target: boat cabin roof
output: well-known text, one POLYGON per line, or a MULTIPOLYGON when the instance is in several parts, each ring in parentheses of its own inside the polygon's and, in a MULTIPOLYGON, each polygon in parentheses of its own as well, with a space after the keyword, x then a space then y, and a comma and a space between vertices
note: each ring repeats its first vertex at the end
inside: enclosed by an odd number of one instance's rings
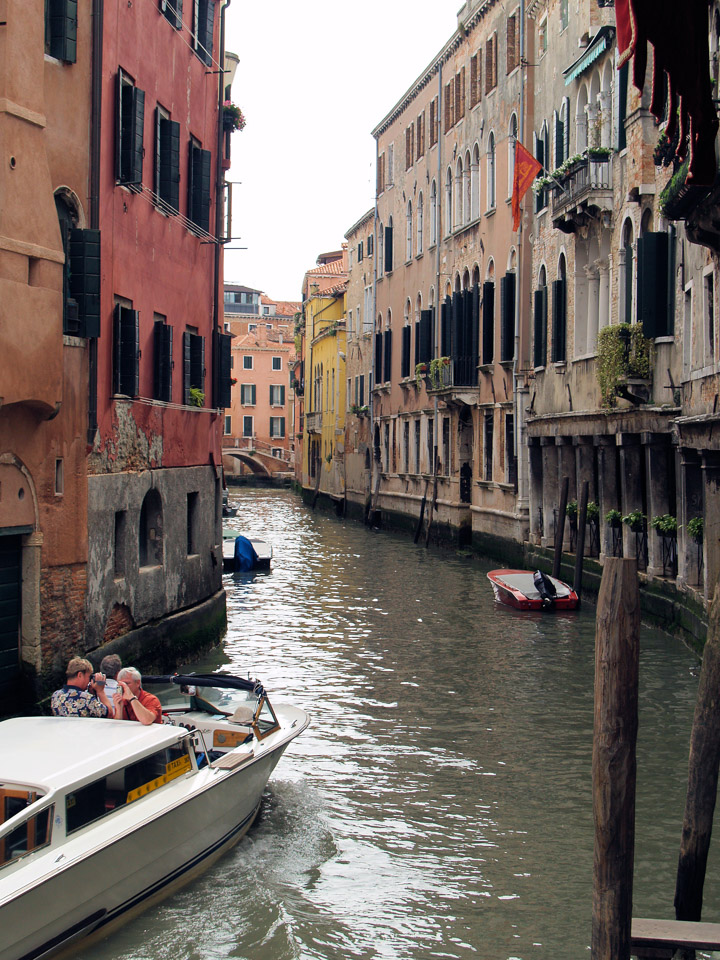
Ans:
POLYGON ((183 728, 162 724, 143 725, 139 723, 104 719, 69 717, 29 717, 8 719, 0 723, 0 756, 2 760, 1 776, 4 783, 16 783, 52 790, 61 790, 92 775, 96 775, 177 742, 186 732, 183 728))

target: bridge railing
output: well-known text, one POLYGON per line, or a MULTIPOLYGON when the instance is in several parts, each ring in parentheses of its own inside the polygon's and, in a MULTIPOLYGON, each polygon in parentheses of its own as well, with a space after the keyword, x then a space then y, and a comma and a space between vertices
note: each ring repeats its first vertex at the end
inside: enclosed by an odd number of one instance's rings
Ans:
POLYGON ((223 451, 241 450, 249 454, 255 453, 259 453, 289 465, 294 462, 294 453, 270 442, 264 440, 260 440, 253 436, 249 437, 231 437, 225 436, 223 439, 223 451), (272 452, 274 450, 282 450, 282 455, 278 456, 272 452))

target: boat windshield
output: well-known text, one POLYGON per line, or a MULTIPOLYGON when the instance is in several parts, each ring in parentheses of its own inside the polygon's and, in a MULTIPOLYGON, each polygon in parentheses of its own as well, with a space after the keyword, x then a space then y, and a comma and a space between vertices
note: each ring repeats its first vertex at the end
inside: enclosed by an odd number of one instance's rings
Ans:
POLYGON ((258 699, 254 692, 249 690, 231 689, 196 686, 193 699, 195 707, 209 712, 232 716, 238 707, 247 707, 251 709, 254 716, 257 708, 258 699))

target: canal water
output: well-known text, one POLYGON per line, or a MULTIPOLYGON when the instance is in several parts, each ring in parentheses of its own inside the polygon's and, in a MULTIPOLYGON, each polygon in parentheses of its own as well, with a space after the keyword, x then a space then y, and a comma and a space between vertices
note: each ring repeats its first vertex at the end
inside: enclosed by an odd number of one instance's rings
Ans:
MULTIPOLYGON (((312 715, 312 726, 292 745, 276 770, 265 795, 261 818, 243 841, 196 882, 81 954, 84 960, 348 960, 415 960, 469 958, 484 960, 569 960, 589 955, 593 847, 591 781, 594 649, 594 607, 570 615, 529 615, 496 605, 485 574, 491 566, 450 552, 428 551, 409 540, 310 510, 288 491, 256 490, 237 495, 239 525, 249 532, 268 534, 276 552, 272 572, 226 576, 229 629, 222 651, 197 667, 222 667, 261 679, 276 700, 296 703, 312 715)), ((696 658, 678 642, 655 630, 642 632, 634 916, 672 917, 674 879, 684 803, 688 744, 698 673, 696 658)), ((711 853, 704 918, 720 920, 719 859, 711 853)))

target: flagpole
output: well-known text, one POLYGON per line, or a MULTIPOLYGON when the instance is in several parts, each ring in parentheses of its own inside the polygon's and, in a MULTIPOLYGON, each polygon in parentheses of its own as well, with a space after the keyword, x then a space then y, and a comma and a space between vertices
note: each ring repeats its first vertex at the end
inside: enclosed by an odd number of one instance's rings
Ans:
MULTIPOLYGON (((519 227, 517 293, 515 300, 515 318, 513 370, 513 400, 515 406, 513 440, 518 486, 518 507, 525 498, 525 466, 520 457, 521 437, 524 433, 523 424, 523 408, 518 387, 518 368, 520 345, 520 323, 523 307, 523 279, 524 259, 523 255, 524 233, 521 219, 519 227)), ((520 1, 520 97, 518 127, 518 136, 520 143, 524 142, 526 60, 525 53, 525 0, 520 1)), ((515 144, 514 151, 518 152, 515 144)))

